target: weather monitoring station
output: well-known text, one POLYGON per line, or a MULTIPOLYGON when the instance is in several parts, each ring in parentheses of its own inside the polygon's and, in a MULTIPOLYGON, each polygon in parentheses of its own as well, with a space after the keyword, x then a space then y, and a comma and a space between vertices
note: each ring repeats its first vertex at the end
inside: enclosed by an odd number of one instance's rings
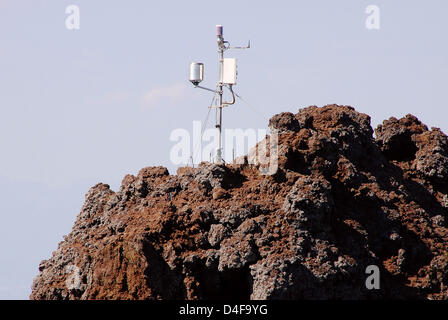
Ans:
POLYGON ((231 105, 235 103, 235 94, 233 90, 233 86, 236 85, 237 75, 237 59, 233 58, 224 58, 224 51, 231 49, 250 49, 250 41, 246 47, 231 47, 229 42, 224 40, 223 31, 223 25, 217 25, 216 27, 219 58, 219 80, 214 90, 209 88, 203 87, 198 85, 204 80, 204 63, 194 62, 190 64, 190 75, 189 80, 195 87, 209 91, 214 92, 215 95, 218 95, 218 105, 212 105, 208 108, 215 108, 219 110, 219 115, 216 127, 219 131, 218 147, 216 153, 216 163, 223 163, 222 152, 222 109, 227 106, 231 105), (230 91, 232 98, 230 102, 223 101, 223 89, 226 88, 230 91))

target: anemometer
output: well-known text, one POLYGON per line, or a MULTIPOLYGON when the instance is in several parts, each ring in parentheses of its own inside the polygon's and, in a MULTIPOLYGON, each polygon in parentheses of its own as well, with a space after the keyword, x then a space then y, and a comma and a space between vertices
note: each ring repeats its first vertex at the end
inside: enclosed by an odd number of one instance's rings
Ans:
POLYGON ((219 81, 216 86, 215 90, 198 85, 204 80, 204 64, 196 62, 191 63, 190 68, 190 74, 189 81, 197 88, 198 88, 213 92, 219 96, 218 105, 210 106, 210 108, 217 108, 219 111, 219 123, 215 126, 219 131, 219 137, 217 153, 217 163, 221 164, 223 162, 222 155, 222 109, 227 106, 235 104, 235 94, 232 87, 236 85, 237 75, 237 59, 233 58, 224 58, 224 51, 231 49, 250 49, 250 41, 246 47, 231 47, 229 42, 224 40, 223 33, 223 25, 217 25, 216 28, 220 70, 219 81), (232 101, 228 102, 223 101, 223 88, 227 87, 232 95, 232 101))

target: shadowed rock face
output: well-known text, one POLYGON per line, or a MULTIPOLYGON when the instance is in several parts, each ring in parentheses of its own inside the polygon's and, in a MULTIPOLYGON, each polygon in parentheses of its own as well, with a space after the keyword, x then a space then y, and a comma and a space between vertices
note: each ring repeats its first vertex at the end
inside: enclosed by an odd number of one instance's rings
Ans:
POLYGON ((391 118, 378 127, 374 139, 369 116, 356 112, 352 107, 331 105, 320 108, 314 106, 302 109, 296 114, 282 113, 270 119, 269 126, 279 131, 279 170, 274 176, 262 176, 256 167, 247 164, 231 165, 202 164, 197 168, 179 168, 177 175, 172 176, 163 167, 150 167, 141 170, 137 176, 126 175, 118 192, 112 192, 106 184, 98 184, 90 189, 72 231, 59 246, 50 259, 42 261, 32 288, 31 299, 202 299, 225 298, 256 299, 379 299, 390 298, 447 299, 448 277, 448 138, 437 128, 430 130, 411 114, 399 120, 391 118), (366 290, 366 268, 370 265, 377 265, 382 273, 380 290, 366 290))

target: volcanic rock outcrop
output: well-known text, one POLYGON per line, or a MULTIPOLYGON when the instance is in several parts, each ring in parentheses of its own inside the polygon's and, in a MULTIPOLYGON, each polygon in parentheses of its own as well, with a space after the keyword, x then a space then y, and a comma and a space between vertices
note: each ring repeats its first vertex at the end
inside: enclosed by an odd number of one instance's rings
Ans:
POLYGON ((90 189, 72 230, 49 260, 42 261, 32 287, 31 299, 214 299, 218 298, 261 299, 448 299, 448 137, 435 127, 430 130, 411 114, 401 119, 390 118, 376 129, 374 138, 368 115, 359 113, 349 106, 330 105, 320 108, 314 106, 302 109, 297 114, 281 113, 270 119, 269 127, 278 130, 278 170, 272 175, 261 175, 258 165, 248 163, 223 165, 203 163, 197 168, 179 168, 176 175, 170 175, 164 167, 145 167, 136 176, 126 175, 118 192, 114 192, 105 184, 98 184, 90 189), (380 271, 380 289, 366 289, 366 267, 376 265, 380 271))

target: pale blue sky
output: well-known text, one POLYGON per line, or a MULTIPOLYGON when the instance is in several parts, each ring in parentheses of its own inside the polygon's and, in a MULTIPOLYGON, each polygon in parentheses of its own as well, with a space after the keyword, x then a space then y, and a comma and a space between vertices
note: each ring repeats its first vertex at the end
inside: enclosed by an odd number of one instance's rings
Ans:
POLYGON ((266 128, 269 117, 281 111, 297 111, 300 107, 333 103, 352 105, 359 111, 371 114, 373 127, 391 116, 400 117, 411 112, 428 125, 448 131, 447 108, 448 47, 446 34, 448 29, 448 2, 443 0, 415 1, 404 0, 224 1, 0 0, 0 214, 3 229, 0 235, 0 299, 27 298, 40 260, 50 257, 63 235, 69 233, 89 187, 101 181, 117 190, 124 175, 149 165, 165 165, 174 173, 176 167, 170 163, 169 153, 173 143, 169 141, 171 130, 178 128, 192 129, 192 120, 204 120, 211 96, 191 87, 187 80, 189 63, 197 60, 205 63, 205 85, 214 86, 218 71, 215 24, 224 24, 224 37, 235 45, 242 45, 251 39, 252 49, 242 52, 229 52, 226 56, 239 58, 239 79, 235 89, 252 107, 239 102, 224 112, 225 126, 236 128, 266 128), (65 28, 65 7, 71 4, 80 6, 81 30, 71 31, 65 28), (381 30, 367 30, 365 9, 372 3, 381 9, 381 30))

